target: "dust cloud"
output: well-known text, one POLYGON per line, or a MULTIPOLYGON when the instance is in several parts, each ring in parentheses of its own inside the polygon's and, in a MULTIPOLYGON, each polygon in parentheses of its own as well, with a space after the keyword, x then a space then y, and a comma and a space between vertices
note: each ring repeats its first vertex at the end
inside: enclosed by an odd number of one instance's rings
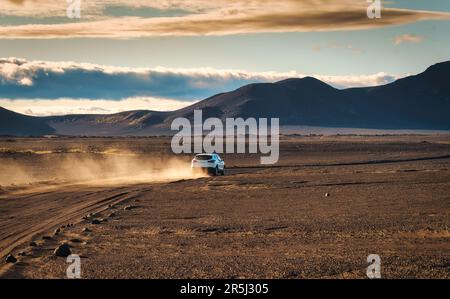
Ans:
POLYGON ((193 179, 205 176, 200 173, 192 173, 189 162, 180 158, 172 157, 151 157, 144 155, 122 154, 118 155, 106 154, 100 155, 72 154, 64 155, 50 154, 48 155, 35 155, 30 159, 9 159, 6 161, 0 161, 0 187, 11 186, 31 185, 36 183, 47 184, 78 183, 92 185, 125 184, 174 181, 184 179, 193 179))

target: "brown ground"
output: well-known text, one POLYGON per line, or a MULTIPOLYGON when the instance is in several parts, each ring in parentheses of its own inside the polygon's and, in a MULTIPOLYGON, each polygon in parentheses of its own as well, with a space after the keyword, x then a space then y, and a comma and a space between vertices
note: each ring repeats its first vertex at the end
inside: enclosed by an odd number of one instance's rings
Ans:
POLYGON ((170 175, 163 178, 164 182, 145 181, 126 172, 130 180, 74 182, 75 174, 55 171, 69 157, 84 157, 72 167, 74 173, 86 158, 97 161, 96 176, 103 176, 109 162, 106 156, 124 153, 139 160, 155 157, 163 161, 170 155, 169 138, 122 138, 0 139, 0 185, 0 277, 65 278, 67 265, 64 258, 52 256, 53 249, 64 240, 70 243, 73 252, 82 256, 82 278, 365 278, 366 258, 371 253, 380 254, 382 261, 382 275, 386 278, 450 278, 450 136, 439 136, 321 137, 283 137, 280 162, 274 166, 259 167, 257 155, 226 155, 228 169, 226 176, 179 179, 170 175), (97 213, 91 218, 107 220, 96 226, 81 218, 90 213, 97 213), (15 264, 6 264, 3 259, 10 251, 20 260, 15 264), (58 235, 53 235, 54 230, 70 223, 74 226, 62 228, 58 235), (11 178, 20 177, 20 184, 11 185, 11 178), (16 173, 13 166, 21 163, 21 171, 16 173), (93 232, 81 233, 84 227, 90 228, 93 232), (35 241, 39 246, 29 247, 30 241, 35 241), (51 236, 51 240, 43 240, 42 236, 51 236))

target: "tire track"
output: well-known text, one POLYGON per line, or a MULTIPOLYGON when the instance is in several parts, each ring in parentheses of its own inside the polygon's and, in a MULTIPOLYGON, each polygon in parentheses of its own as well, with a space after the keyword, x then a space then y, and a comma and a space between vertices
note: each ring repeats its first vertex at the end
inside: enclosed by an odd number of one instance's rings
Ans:
POLYGON ((258 169, 279 168, 285 168, 308 167, 328 167, 351 166, 365 165, 384 164, 391 164, 407 162, 429 161, 436 160, 445 160, 450 159, 450 155, 439 155, 441 156, 418 157, 413 158, 397 159, 390 159, 372 160, 349 162, 331 163, 303 164, 271 165, 239 166, 235 166, 227 167, 228 170, 238 171, 239 170, 249 170, 253 169, 258 170, 258 169))
MULTIPOLYGON (((0 257, 2 259, 17 247, 31 241, 36 237, 63 225, 69 223, 76 223, 80 222, 82 217, 89 213, 97 213, 106 210, 110 204, 118 204, 132 199, 147 191, 149 187, 141 188, 127 188, 109 189, 84 199, 85 194, 72 190, 68 195, 66 190, 53 193, 51 198, 57 198, 61 194, 66 195, 64 199, 59 201, 59 206, 56 211, 50 213, 46 207, 38 200, 36 204, 30 203, 24 204, 21 212, 21 206, 13 214, 18 216, 13 218, 6 225, 2 225, 1 232, 3 235, 0 240, 0 257), (26 214, 31 210, 36 209, 31 217, 25 216, 22 220, 20 215, 26 214), (70 200, 81 196, 82 198, 77 200, 70 200), (40 220, 35 218, 40 216, 40 220), (3 232, 8 231, 6 235, 3 232)), ((26 201, 27 198, 14 198, 2 202, 4 204, 8 201, 26 201)), ((49 195, 45 193, 28 198, 31 200, 37 196, 41 196, 48 197, 49 195)), ((12 209, 17 208, 13 206, 12 209)))

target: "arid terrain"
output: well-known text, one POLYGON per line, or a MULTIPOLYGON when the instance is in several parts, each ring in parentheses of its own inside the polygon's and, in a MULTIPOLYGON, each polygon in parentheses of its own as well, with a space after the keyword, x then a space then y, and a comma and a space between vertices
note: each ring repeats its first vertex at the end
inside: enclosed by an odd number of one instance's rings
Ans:
POLYGON ((282 136, 279 163, 272 166, 259 165, 259 155, 223 155, 227 165, 227 175, 218 177, 192 176, 189 167, 190 156, 175 157, 171 154, 169 137, 134 138, 0 138, 0 278, 65 278, 68 265, 65 258, 53 256, 54 249, 64 242, 69 244, 72 252, 81 256, 81 278, 366 278, 367 255, 378 254, 381 258, 381 273, 384 278, 450 278, 450 135, 401 135, 391 136, 282 136), (17 263, 6 263, 5 259, 10 253, 17 259, 17 263))

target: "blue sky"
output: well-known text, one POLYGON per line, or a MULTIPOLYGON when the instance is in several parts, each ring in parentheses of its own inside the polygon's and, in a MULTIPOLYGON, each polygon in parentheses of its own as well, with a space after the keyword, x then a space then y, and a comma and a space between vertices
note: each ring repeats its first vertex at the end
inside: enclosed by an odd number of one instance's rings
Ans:
MULTIPOLYGON (((387 83, 398 77, 421 72, 434 63, 450 60, 450 1, 428 0, 399 0, 383 1, 382 19, 369 21, 365 13, 366 1, 358 0, 328 1, 268 0, 264 6, 256 0, 247 5, 244 0, 226 1, 186 0, 175 6, 169 1, 127 1, 123 0, 95 1, 81 0, 82 19, 76 20, 65 17, 66 2, 42 1, 39 6, 31 0, 2 1, 0 20, 0 58, 15 57, 28 61, 20 66, 5 60, 0 77, 0 105, 33 115, 30 98, 36 103, 40 100, 71 100, 81 98, 87 100, 128 100, 133 97, 147 98, 157 104, 157 99, 172 100, 176 109, 181 104, 177 101, 192 102, 216 93, 236 88, 246 83, 271 81, 291 76, 313 75, 339 88, 387 83), (60 62, 67 68, 67 62, 89 63, 88 69, 96 65, 108 74, 102 76, 105 91, 98 88, 90 98, 87 93, 64 93, 61 81, 53 94, 42 92, 44 78, 35 76, 45 74, 40 67, 32 64, 36 62, 60 62), (133 82, 114 95, 108 90, 109 66, 128 68, 119 70, 121 75, 133 73, 133 68, 144 68, 149 81, 154 75, 156 66, 164 68, 164 80, 157 86, 135 89, 140 83, 133 82), (307 23, 298 20, 309 17, 307 12, 314 12, 315 16, 307 23), (188 82, 172 93, 173 83, 188 82), (293 24, 286 25, 286 21, 290 16, 293 24), (83 23, 88 29, 76 27, 83 23), (14 78, 9 74, 14 67, 14 78), (212 71, 213 79, 209 78, 212 71)), ((76 65, 80 85, 91 83, 93 72, 85 70, 83 65, 76 65)), ((54 112, 40 107, 40 113, 64 113, 63 109, 54 112)))

